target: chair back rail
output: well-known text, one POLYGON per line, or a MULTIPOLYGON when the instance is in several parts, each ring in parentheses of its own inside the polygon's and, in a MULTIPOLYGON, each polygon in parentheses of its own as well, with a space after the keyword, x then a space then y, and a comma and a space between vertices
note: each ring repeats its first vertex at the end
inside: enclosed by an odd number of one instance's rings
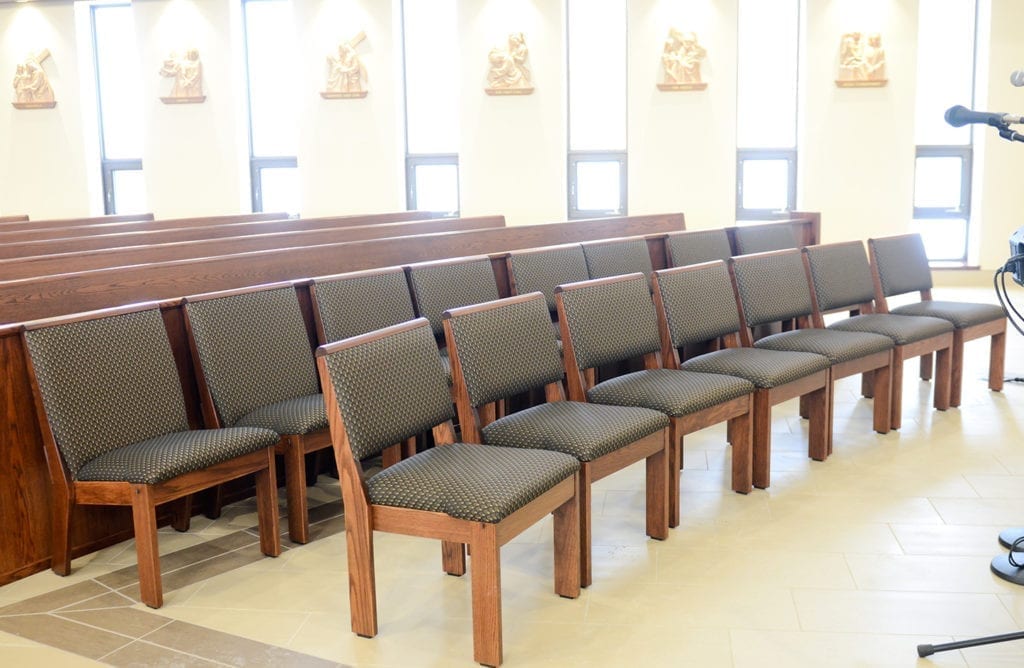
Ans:
POLYGON ((154 221, 154 215, 150 213, 138 214, 107 215, 97 217, 50 219, 31 219, 28 215, 0 218, 0 223, 4 223, 0 231, 9 232, 40 230, 54 228, 74 228, 101 227, 119 224, 133 224, 154 221))
POLYGON ((9 216, 0 216, 0 224, 4 224, 19 223, 25 222, 29 220, 29 216, 25 215, 11 215, 9 216))

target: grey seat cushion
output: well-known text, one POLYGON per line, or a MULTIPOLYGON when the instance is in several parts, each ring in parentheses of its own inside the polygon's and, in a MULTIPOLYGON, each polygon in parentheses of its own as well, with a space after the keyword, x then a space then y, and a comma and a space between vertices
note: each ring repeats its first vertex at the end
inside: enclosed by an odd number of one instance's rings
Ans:
POLYGON ((579 470, 577 459, 555 452, 505 448, 491 446, 456 443, 430 449, 385 469, 367 480, 368 495, 373 504, 444 513, 455 518, 471 521, 497 523, 579 470))
POLYGON ((627 374, 598 384, 588 392, 588 398, 595 403, 650 408, 674 417, 689 415, 750 393, 754 390, 753 383, 733 376, 665 369, 652 369, 627 374))
POLYGON ((811 328, 779 333, 762 338, 755 342, 755 347, 761 349, 780 350, 813 353, 827 357, 832 364, 845 362, 892 349, 894 345, 891 338, 879 334, 811 328))
POLYGON ((567 401, 560 401, 535 406, 502 418, 483 428, 483 439, 490 445, 521 448, 534 448, 565 453, 583 461, 592 461, 668 426, 668 418, 660 412, 643 408, 604 405, 567 401))
POLYGON ((965 302, 931 301, 922 301, 917 303, 906 305, 891 309, 892 313, 902 315, 929 316, 943 319, 952 323, 956 328, 960 329, 1001 319, 1007 316, 1001 307, 995 305, 965 302))
POLYGON ((76 479, 80 481, 114 481, 145 484, 155 484, 166 481, 183 474, 195 471, 274 445, 278 440, 278 434, 270 430, 252 427, 197 430, 170 433, 109 451, 89 461, 79 469, 76 479))
POLYGON ((833 330, 877 333, 891 338, 896 345, 905 345, 954 331, 954 327, 948 320, 932 317, 886 314, 865 314, 838 321, 827 328, 833 330))
POLYGON ((448 349, 446 348, 441 348, 439 352, 442 365, 449 387, 453 385, 451 361, 448 349))
POLYGON ((721 374, 743 378, 754 384, 757 388, 772 388, 784 385, 830 367, 828 358, 811 353, 751 348, 732 348, 704 354, 686 361, 681 365, 682 369, 690 371, 721 374))
POLYGON ((317 430, 327 428, 328 424, 323 395, 315 394, 287 400, 261 407, 241 417, 234 425, 240 427, 248 426, 269 429, 279 434, 307 434, 317 430))

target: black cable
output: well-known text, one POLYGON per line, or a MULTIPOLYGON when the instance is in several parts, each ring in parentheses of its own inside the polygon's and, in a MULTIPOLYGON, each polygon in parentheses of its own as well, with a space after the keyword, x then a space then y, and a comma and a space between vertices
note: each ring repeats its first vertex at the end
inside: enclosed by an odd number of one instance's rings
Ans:
POLYGON ((1006 281, 1006 273, 1012 271, 1013 264, 1020 260, 1024 260, 1024 254, 1017 254, 1008 259, 1003 266, 997 269, 993 277, 993 284, 995 292, 1000 304, 1007 316, 1009 321, 1020 334, 1024 337, 1024 328, 1018 323, 1024 323, 1024 315, 1014 306, 1007 290, 1006 281))

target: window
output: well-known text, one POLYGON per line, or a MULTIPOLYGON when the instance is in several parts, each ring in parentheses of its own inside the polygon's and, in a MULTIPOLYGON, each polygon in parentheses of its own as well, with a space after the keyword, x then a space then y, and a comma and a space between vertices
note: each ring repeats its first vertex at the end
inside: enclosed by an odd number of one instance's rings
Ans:
POLYGON ((406 164, 407 208, 411 210, 424 210, 453 215, 459 215, 459 88, 458 73, 462 70, 459 60, 456 5, 455 0, 403 0, 402 8, 406 117, 406 164), (430 53, 429 59, 421 56, 430 53))
POLYGON ((971 209, 970 201, 973 154, 971 126, 953 128, 944 122, 943 111, 956 104, 973 107, 974 56, 976 0, 950 0, 944 3, 921 3, 919 14, 916 116, 915 123, 916 156, 912 230, 921 234, 930 260, 934 263, 961 265, 967 264, 971 209))
POLYGON ((294 72, 298 71, 296 56, 298 47, 295 35, 291 0, 245 0, 243 4, 250 121, 250 167, 253 211, 282 211, 297 214, 300 208, 300 193, 297 168, 298 116, 295 100, 299 99, 294 72))
POLYGON ((142 213, 147 209, 144 180, 142 173, 142 116, 134 25, 131 6, 127 4, 95 5, 90 8, 95 72, 97 85, 104 212, 108 214, 142 213))
POLYGON ((737 120, 737 177, 736 220, 776 217, 796 208, 797 128, 797 100, 800 10, 800 0, 739 0, 737 120), (772 105, 763 104, 770 98, 772 105))
POLYGON ((625 0, 608 0, 598 3, 585 0, 567 0, 568 94, 568 218, 581 218, 625 215, 627 211, 627 90, 626 75, 627 53, 627 9, 625 0))

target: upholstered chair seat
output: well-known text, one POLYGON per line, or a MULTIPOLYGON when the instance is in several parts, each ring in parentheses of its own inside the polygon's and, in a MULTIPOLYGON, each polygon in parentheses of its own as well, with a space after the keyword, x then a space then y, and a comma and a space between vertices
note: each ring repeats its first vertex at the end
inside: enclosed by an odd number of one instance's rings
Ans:
POLYGON ((599 404, 612 404, 618 406, 641 406, 655 410, 672 417, 679 417, 695 413, 732 400, 749 395, 754 389, 753 384, 744 379, 715 372, 682 373, 672 369, 646 369, 610 379, 602 382, 587 390, 587 400, 599 404))
POLYGON ((952 332, 954 327, 948 320, 935 317, 905 315, 900 317, 894 317, 894 314, 885 314, 869 313, 843 319, 828 325, 829 330, 875 333, 889 337, 897 345, 906 345, 952 332))
POLYGON ((498 523, 531 502, 556 484, 579 471, 579 462, 573 457, 556 452, 495 447, 455 443, 442 447, 435 447, 385 469, 367 479, 367 490, 371 504, 442 513, 455 518, 473 522, 498 523))
POLYGON ((829 366, 829 360, 821 355, 810 353, 741 347, 714 351, 694 357, 680 364, 681 369, 711 374, 721 374, 743 378, 760 388, 773 388, 783 386, 820 371, 826 370, 829 366))
POLYGON ((857 359, 875 353, 888 351, 893 348, 893 341, 889 337, 871 333, 811 328, 770 335, 756 341, 755 347, 765 349, 811 353, 826 357, 832 365, 857 359))
POLYGON ((948 321, 957 329, 962 329, 995 321, 1005 318, 1005 311, 999 306, 992 304, 940 301, 929 300, 895 307, 890 310, 891 314, 914 316, 924 316, 942 319, 948 321))
POLYGON ((253 426, 272 430, 280 434, 306 434, 327 428, 328 422, 322 394, 318 393, 285 400, 261 407, 237 419, 233 425, 240 427, 253 426))

